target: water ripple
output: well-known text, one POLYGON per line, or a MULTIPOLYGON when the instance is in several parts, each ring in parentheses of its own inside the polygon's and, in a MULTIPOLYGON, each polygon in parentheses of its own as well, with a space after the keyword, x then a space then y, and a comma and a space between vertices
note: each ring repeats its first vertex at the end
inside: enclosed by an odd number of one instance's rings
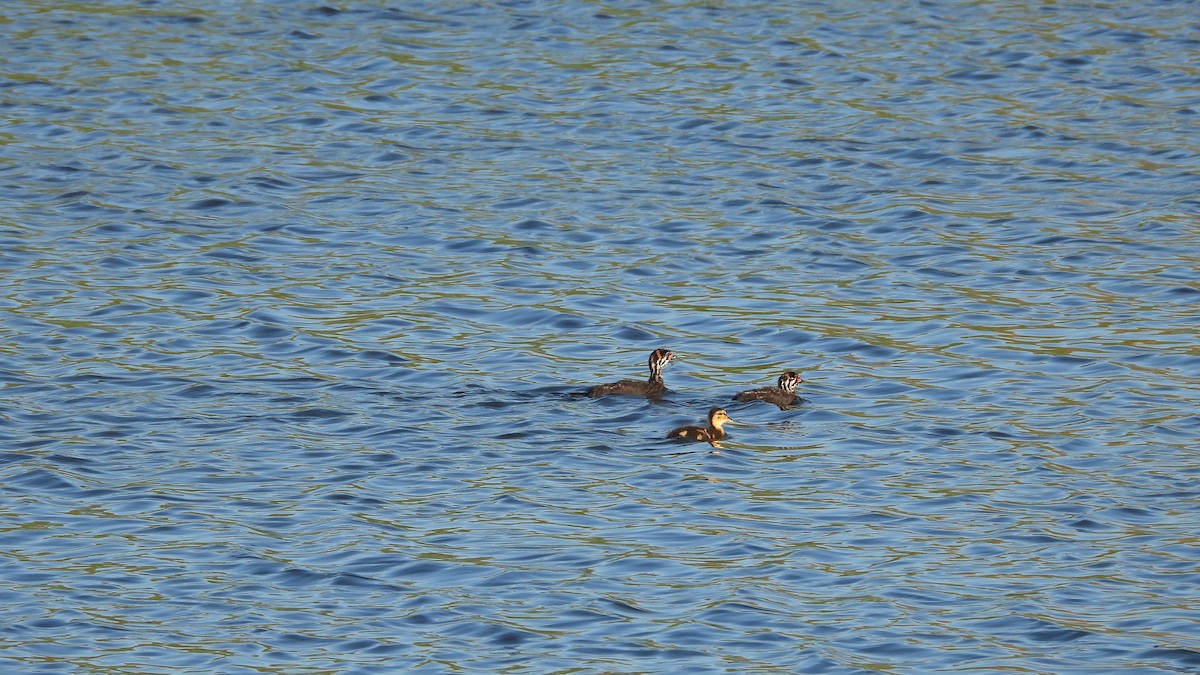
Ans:
POLYGON ((669 9, 560 0, 532 5, 302 6, 259 0, 200 8, 116 3, 100 13, 17 1, 0 26, 0 271, 0 504, 8 547, 0 565, 4 669, 143 670, 723 672, 1195 671, 1198 394, 1196 177, 1200 152, 1187 131, 1199 105, 1185 3, 1134 8, 1009 5, 674 4, 669 9), (646 354, 664 345, 676 352, 664 401, 580 395, 589 384, 645 375, 646 354), (723 448, 668 443, 664 433, 722 403, 737 422, 723 448), (803 403, 793 410, 728 401, 739 390, 768 385, 786 369, 801 372, 803 403))

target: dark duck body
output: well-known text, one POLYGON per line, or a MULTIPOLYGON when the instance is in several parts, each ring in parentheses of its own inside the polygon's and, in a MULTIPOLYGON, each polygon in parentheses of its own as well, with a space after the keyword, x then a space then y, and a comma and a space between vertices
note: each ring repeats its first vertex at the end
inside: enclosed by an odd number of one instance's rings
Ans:
POLYGON ((714 407, 708 412, 707 426, 685 426, 674 429, 668 433, 667 438, 682 438, 695 441, 705 441, 711 443, 725 439, 727 435, 723 428, 723 424, 733 423, 725 410, 719 407, 714 407))
POLYGON ((652 352, 648 360, 650 375, 648 380, 634 380, 628 379, 606 384, 592 386, 586 392, 588 396, 593 398, 608 395, 629 395, 655 398, 663 396, 667 391, 661 373, 663 367, 676 357, 669 349, 661 348, 652 352))
POLYGON ((788 371, 779 376, 777 386, 744 391, 734 396, 733 400, 743 402, 762 401, 772 403, 782 408, 788 408, 800 403, 800 397, 795 394, 796 387, 803 381, 798 374, 792 371, 788 371))

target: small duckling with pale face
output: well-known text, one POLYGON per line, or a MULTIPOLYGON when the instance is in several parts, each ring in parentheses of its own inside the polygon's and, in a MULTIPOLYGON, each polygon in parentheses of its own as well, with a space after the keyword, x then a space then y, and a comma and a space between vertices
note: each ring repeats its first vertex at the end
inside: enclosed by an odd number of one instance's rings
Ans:
POLYGON ((667 438, 682 438, 695 441, 704 441, 714 445, 718 441, 725 439, 727 435, 723 429, 723 425, 734 423, 723 408, 715 407, 709 411, 707 419, 707 426, 684 426, 673 430, 668 433, 667 438))

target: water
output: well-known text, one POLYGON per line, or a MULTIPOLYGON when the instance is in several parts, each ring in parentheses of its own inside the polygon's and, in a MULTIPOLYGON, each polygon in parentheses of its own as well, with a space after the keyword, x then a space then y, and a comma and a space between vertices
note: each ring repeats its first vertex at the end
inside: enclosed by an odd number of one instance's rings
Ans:
POLYGON ((114 2, 9 2, 0 29, 0 506, 0 662, 5 672, 555 673, 1194 672, 1200 669, 1198 319, 1200 40, 1193 4, 616 2, 472 3, 114 2), (791 368, 805 376, 799 410, 729 402, 733 437, 721 449, 666 442, 664 432, 791 368), (576 397, 588 385, 642 374, 647 353, 661 345, 676 351, 664 402, 576 397))

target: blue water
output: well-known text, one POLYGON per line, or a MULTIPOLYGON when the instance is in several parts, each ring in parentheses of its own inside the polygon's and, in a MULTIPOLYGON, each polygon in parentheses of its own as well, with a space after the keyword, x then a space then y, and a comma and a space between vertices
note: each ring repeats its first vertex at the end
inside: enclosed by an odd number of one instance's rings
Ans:
POLYGON ((5 673, 616 673, 1200 672, 1200 310, 1200 77, 1196 4, 695 2, 301 3, 278 1, 65 3, 18 0, 0 18, 0 666, 5 673), (665 400, 579 397, 588 385, 644 375, 649 351, 672 348, 665 400), (721 448, 665 441, 666 432, 723 403, 736 422, 721 448), (804 405, 794 410, 728 401, 739 390, 769 385, 784 369, 802 372, 804 405))

